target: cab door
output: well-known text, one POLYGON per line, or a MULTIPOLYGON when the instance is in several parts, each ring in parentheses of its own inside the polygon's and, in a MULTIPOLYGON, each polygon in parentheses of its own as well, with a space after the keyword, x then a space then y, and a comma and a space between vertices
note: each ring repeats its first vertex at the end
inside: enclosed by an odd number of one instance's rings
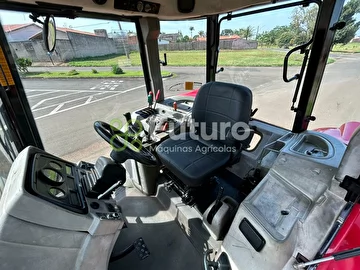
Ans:
POLYGON ((24 89, 22 84, 9 48, 1 23, 0 24, 0 199, 2 195, 8 173, 13 162, 21 150, 30 145, 43 149, 43 145, 27 100, 25 94, 24 89))
POLYGON ((13 146, 18 152, 30 145, 43 149, 43 145, 33 116, 19 75, 7 41, 5 35, 2 25, 0 24, 0 94, 1 102, 0 106, 1 118, 2 123, 0 125, 3 132, 13 143, 13 146))

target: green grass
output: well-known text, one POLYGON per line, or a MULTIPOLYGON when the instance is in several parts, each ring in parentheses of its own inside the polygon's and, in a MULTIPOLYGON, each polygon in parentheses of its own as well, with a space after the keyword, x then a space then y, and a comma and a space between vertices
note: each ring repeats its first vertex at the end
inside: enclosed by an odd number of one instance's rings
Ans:
MULTIPOLYGON (((229 50, 222 50, 219 55, 218 66, 228 66, 251 67, 268 67, 283 66, 283 60, 286 52, 272 49, 256 49, 252 50, 241 50, 237 51, 229 50)), ((167 51, 168 66, 206 66, 206 50, 202 51, 167 51)), ((113 55, 112 55, 98 57, 86 58, 74 60, 68 63, 70 66, 79 67, 95 67, 110 66, 123 63, 129 63, 128 59, 125 56, 113 55)), ((289 60, 289 66, 298 66, 302 64, 303 56, 298 53, 294 53, 289 60)), ((140 54, 134 52, 130 54, 130 61, 132 66, 141 66, 140 54)), ((329 59, 327 63, 333 63, 335 59, 329 59)), ((162 57, 164 52, 160 52, 160 56, 162 57)))
POLYGON ((333 46, 332 52, 336 52, 353 53, 360 53, 360 43, 354 42, 353 43, 349 43, 345 45, 340 45, 338 44, 333 46))
MULTIPOLYGON (((249 66, 262 67, 283 66, 284 57, 286 53, 282 51, 261 49, 255 50, 233 51, 222 51, 219 55, 218 66, 249 66)), ((298 66, 302 64, 303 56, 295 52, 289 59, 289 66, 298 66)))
MULTIPOLYGON (((69 72, 29 72, 22 75, 29 78, 97 78, 110 77, 112 78, 117 77, 121 78, 128 77, 143 77, 143 72, 141 71, 127 71, 126 70, 124 74, 114 74, 110 71, 99 71, 98 73, 94 73, 91 71, 78 71, 78 74, 74 75, 70 75, 69 72)), ((162 71, 162 76, 168 76, 172 73, 166 71, 162 71)))
MULTIPOLYGON (((277 66, 282 66, 284 57, 286 52, 268 49, 255 49, 253 50, 238 50, 240 51, 225 50, 220 52, 219 57, 218 66, 245 66, 249 67, 254 66, 262 66, 266 67, 277 66)), ((201 51, 167 51, 168 66, 205 66, 206 58, 206 50, 201 51)), ((111 66, 120 63, 126 63, 127 59, 126 56, 112 55, 97 57, 79 59, 69 62, 69 66, 80 67, 90 67, 111 66)), ((296 53, 290 57, 289 64, 291 66, 301 65, 302 63, 303 56, 297 53, 296 53)), ((132 66, 140 66, 141 62, 139 53, 130 53, 130 61, 132 66)), ((164 52, 160 52, 161 58, 164 52)))
MULTIPOLYGON (((124 56, 120 56, 115 54, 110 55, 94 57, 90 57, 75 59, 69 62, 69 66, 78 67, 109 67, 118 64, 123 67, 122 63, 127 63, 128 59, 124 56)), ((130 56, 131 58, 132 65, 136 66, 140 66, 141 64, 139 53, 131 53, 130 56)))

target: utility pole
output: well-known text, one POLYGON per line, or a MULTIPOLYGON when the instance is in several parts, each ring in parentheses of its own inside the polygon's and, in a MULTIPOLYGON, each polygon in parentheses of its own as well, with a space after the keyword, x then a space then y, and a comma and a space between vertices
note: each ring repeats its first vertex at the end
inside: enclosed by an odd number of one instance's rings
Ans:
POLYGON ((125 43, 122 32, 122 29, 120 21, 118 21, 119 31, 120 29, 120 34, 124 50, 125 53, 128 59, 130 59, 128 51, 126 46, 125 43))

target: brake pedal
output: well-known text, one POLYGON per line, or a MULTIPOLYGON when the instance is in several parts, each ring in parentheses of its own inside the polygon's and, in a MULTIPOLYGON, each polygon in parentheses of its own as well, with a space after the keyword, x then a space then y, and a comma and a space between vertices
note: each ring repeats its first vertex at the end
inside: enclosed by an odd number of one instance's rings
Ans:
POLYGON ((147 258, 150 254, 150 252, 144 241, 142 237, 141 237, 137 239, 133 244, 138 255, 141 261, 147 258))

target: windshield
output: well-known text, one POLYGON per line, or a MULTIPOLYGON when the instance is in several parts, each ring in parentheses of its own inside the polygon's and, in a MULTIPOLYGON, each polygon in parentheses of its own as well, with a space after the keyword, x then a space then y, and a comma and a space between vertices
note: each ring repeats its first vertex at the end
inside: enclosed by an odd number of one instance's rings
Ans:
POLYGON ((161 32, 159 38, 159 47, 160 59, 164 59, 164 53, 166 54, 167 60, 167 65, 162 69, 170 71, 174 76, 163 79, 165 96, 172 96, 186 93, 190 91, 200 88, 202 84, 206 82, 206 19, 201 20, 169 21, 164 21, 160 22, 161 32))
MULTIPOLYGON (((53 53, 47 53, 45 47, 42 36, 43 32, 42 25, 31 20, 28 13, 1 11, 0 15, 3 28, 13 56, 16 62, 28 100, 46 151, 70 161, 76 162, 80 160, 93 161, 99 156, 109 154, 111 148, 109 144, 100 138, 93 128, 94 122, 98 120, 110 123, 120 129, 126 122, 123 114, 140 108, 147 105, 146 91, 136 32, 135 23, 78 18, 74 19, 56 18, 56 46, 53 53)), ((169 75, 169 71, 163 70, 164 75, 169 75)), ((45 18, 39 17, 41 21, 45 18)))
MULTIPOLYGON (((290 49, 309 41, 312 37, 317 16, 318 6, 313 3, 306 7, 301 6, 282 9, 240 17, 222 21, 220 29, 220 49, 218 61, 218 68, 224 67, 224 71, 217 74, 216 80, 248 86, 253 91, 253 109, 258 108, 255 118, 284 128, 291 129, 295 114, 290 109, 297 80, 289 83, 283 81, 283 70, 284 56, 290 49)), ((288 77, 292 77, 300 71, 304 56, 296 52, 289 59, 288 77)))
MULTIPOLYGON (((54 52, 47 53, 44 45, 42 24, 33 21, 27 13, 1 11, 0 15, 3 28, 13 56, 16 62, 28 100, 46 151, 70 161, 76 162, 80 160, 93 161, 100 155, 107 155, 112 148, 96 134, 92 125, 97 120, 108 122, 119 129, 127 122, 122 114, 135 111, 148 105, 147 95, 140 54, 139 41, 135 23, 115 21, 79 18, 74 19, 56 18, 56 46, 54 52)), ((161 31, 158 41, 161 72, 163 80, 164 95, 168 97, 185 93, 198 88, 205 82, 206 52, 206 20, 197 20, 176 22, 164 21, 160 23, 161 31)), ((40 22, 45 18, 39 17, 40 22)))

